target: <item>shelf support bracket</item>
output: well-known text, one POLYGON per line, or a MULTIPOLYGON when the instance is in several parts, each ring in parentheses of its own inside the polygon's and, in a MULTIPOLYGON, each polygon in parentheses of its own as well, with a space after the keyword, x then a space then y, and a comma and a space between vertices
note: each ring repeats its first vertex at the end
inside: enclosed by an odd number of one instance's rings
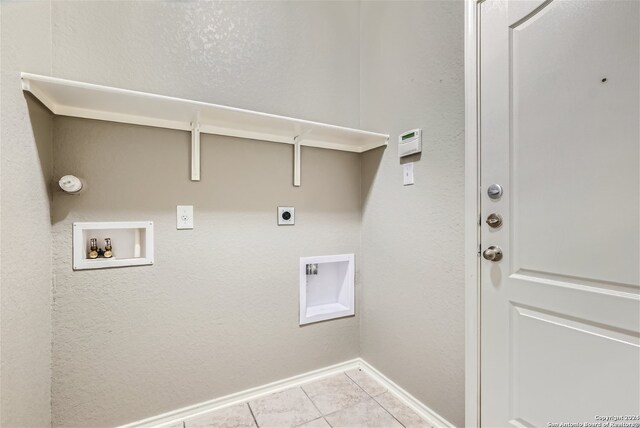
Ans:
POLYGON ((301 183, 300 177, 301 175, 300 171, 301 161, 301 151, 300 140, 301 140, 300 136, 294 137, 294 170, 293 185, 296 187, 300 187, 301 183))
POLYGON ((200 173, 201 165, 200 156, 201 152, 200 145, 200 123, 196 121, 191 123, 191 181, 200 181, 200 173))

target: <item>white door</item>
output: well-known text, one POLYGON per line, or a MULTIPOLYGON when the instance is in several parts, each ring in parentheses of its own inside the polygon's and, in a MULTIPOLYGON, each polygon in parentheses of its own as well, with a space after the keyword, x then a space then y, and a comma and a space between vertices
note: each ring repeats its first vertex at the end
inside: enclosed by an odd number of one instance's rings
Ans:
MULTIPOLYGON (((640 81, 640 1, 575 0, 529 1, 484 0, 479 7, 480 53, 481 250, 490 258, 498 253, 486 250, 493 245, 503 250, 500 262, 481 259, 481 420, 484 427, 532 426, 546 427, 564 423, 598 423, 601 418, 640 415, 640 213, 640 81), (503 225, 493 228, 484 222, 492 212, 502 216, 503 225), (491 200, 487 190, 492 183, 503 186, 502 196, 491 200)), ((622 422, 639 424, 637 419, 622 422)))

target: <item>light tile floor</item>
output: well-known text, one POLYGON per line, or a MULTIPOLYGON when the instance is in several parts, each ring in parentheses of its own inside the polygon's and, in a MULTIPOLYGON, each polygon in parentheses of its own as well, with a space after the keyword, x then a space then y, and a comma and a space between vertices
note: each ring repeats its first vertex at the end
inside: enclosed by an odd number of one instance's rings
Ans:
POLYGON ((240 428, 244 427, 259 428, 281 428, 292 427, 325 428, 329 427, 340 428, 362 427, 367 428, 414 428, 432 427, 427 422, 359 368, 265 396, 248 402, 235 405, 186 420, 174 428, 196 428, 240 428))

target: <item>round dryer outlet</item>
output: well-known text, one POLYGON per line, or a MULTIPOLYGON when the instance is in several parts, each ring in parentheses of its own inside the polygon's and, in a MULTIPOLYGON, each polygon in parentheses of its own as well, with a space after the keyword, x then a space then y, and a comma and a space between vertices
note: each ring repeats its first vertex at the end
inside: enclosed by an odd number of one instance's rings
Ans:
POLYGON ((295 225, 295 211, 294 207, 278 207, 278 225, 295 225))

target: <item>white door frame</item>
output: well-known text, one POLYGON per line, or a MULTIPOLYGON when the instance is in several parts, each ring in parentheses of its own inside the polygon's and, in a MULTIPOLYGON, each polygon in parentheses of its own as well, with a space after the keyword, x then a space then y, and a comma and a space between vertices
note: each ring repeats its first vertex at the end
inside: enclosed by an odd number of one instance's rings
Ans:
POLYGON ((479 274, 480 264, 479 254, 480 250, 479 224, 480 220, 479 189, 479 119, 479 76, 478 63, 479 59, 478 34, 478 9, 482 0, 465 0, 465 120, 465 427, 480 427, 480 278, 479 274))

